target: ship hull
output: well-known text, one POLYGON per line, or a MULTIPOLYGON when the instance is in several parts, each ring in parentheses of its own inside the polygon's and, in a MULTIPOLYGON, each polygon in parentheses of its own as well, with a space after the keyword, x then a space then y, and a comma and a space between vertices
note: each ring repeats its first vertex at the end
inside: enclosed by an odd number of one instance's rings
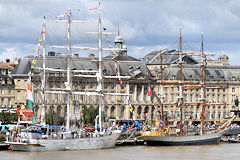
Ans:
POLYGON ((81 150, 100 149, 111 148, 115 147, 116 139, 120 136, 120 132, 116 132, 112 134, 108 136, 107 136, 92 138, 69 139, 51 139, 53 140, 47 139, 41 139, 37 140, 34 142, 30 143, 12 142, 8 142, 9 145, 10 143, 11 150, 16 151, 25 151, 29 152, 34 151, 38 152, 41 151, 56 151, 75 150, 81 150))
POLYGON ((222 135, 222 133, 215 133, 211 134, 200 135, 188 136, 147 136, 149 135, 143 136, 143 140, 148 144, 146 145, 151 145, 168 146, 185 145, 205 145, 214 144, 218 144, 220 143, 220 139, 222 135))

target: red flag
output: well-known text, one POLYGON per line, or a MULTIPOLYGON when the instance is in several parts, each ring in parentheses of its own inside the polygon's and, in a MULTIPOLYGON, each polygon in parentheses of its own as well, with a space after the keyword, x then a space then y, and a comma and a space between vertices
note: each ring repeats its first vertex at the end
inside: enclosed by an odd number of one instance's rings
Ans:
POLYGON ((152 94, 151 87, 149 85, 148 92, 148 96, 152 96, 152 94))
POLYGON ((41 33, 41 35, 46 33, 42 30, 41 33))

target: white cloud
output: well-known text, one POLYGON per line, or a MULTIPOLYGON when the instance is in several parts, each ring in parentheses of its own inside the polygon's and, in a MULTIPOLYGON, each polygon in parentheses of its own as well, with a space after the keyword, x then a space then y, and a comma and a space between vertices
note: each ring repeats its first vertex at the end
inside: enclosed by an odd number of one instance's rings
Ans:
MULTIPOLYGON (((233 59, 239 59, 240 55, 235 54, 240 52, 240 38, 240 31, 238 26, 240 26, 240 3, 234 0, 223 1, 215 0, 199 0, 195 1, 183 0, 173 0, 169 1, 161 0, 106 0, 102 1, 103 8, 102 12, 103 20, 103 24, 110 32, 116 32, 119 25, 121 34, 124 39, 129 51, 128 54, 136 57, 142 57, 146 54, 154 50, 158 50, 162 46, 175 47, 170 49, 178 48, 170 43, 175 41, 179 34, 179 27, 182 27, 183 36, 190 46, 200 43, 200 33, 204 31, 204 36, 206 41, 213 45, 208 45, 210 50, 225 51, 220 53, 224 53, 229 54, 230 63, 236 64, 233 59)), ((66 10, 68 1, 50 0, 0 0, 0 13, 1 17, 0 22, 0 50, 7 48, 14 48, 18 56, 22 57, 34 53, 42 27, 42 17, 45 16, 47 17, 47 45, 66 45, 66 24, 55 24, 48 20, 49 17, 54 18, 62 13, 66 10)), ((96 35, 89 35, 84 33, 90 31, 97 31, 97 25, 98 11, 89 12, 89 8, 98 6, 98 0, 71 0, 72 6, 72 19, 88 20, 86 24, 72 25, 72 44, 77 45, 84 46, 88 44, 96 47, 97 39, 96 35)), ((110 40, 113 46, 114 36, 110 40)), ((107 44, 104 38, 103 43, 107 44)), ((1 53, 9 51, 5 50, 1 53)))
POLYGON ((9 60, 13 61, 13 59, 17 57, 17 49, 15 48, 5 48, 5 50, 1 53, 0 54, 0 61, 3 62, 7 59, 11 59, 9 60))

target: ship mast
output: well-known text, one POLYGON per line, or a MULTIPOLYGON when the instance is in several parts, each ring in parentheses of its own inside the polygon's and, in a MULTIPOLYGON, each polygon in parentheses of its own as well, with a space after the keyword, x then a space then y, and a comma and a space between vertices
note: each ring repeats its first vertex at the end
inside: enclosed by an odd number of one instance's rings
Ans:
MULTIPOLYGON (((98 33, 99 49, 99 70, 97 78, 98 84, 98 90, 96 90, 100 93, 98 94, 101 94, 102 90, 102 31, 101 16, 101 9, 99 9, 99 14, 98 29, 98 33)), ((102 95, 98 95, 99 103, 99 122, 100 132, 102 131, 101 122, 101 113, 102 109, 101 104, 102 98, 101 100, 101 96, 102 95)))
MULTIPOLYGON (((45 65, 46 57, 46 38, 44 33, 43 35, 42 33, 43 39, 43 69, 42 84, 42 102, 41 117, 41 125, 46 125, 45 114, 45 93, 46 77, 46 63, 45 65)), ((45 17, 44 15, 43 26, 42 31, 45 33, 46 33, 46 22, 45 17)))
POLYGON ((204 118, 205 104, 206 100, 204 99, 206 98, 205 95, 206 97, 205 90, 205 70, 206 60, 204 52, 203 43, 203 34, 202 32, 202 36, 201 51, 201 62, 202 60, 201 67, 201 71, 202 75, 201 80, 201 87, 202 85, 201 90, 202 104, 202 108, 201 123, 201 135, 204 134, 204 118))
POLYGON ((162 129, 164 129, 165 122, 164 121, 164 108, 163 103, 164 99, 163 92, 163 73, 162 58, 162 54, 160 50, 160 65, 161 79, 160 91, 161 93, 160 92, 161 96, 161 106, 162 118, 162 122, 163 126, 162 124, 162 129))
POLYGON ((179 57, 180 55, 179 60, 180 73, 179 88, 179 93, 180 109, 180 132, 182 135, 183 131, 183 117, 182 113, 183 101, 183 93, 182 78, 182 62, 183 64, 182 59, 182 40, 181 31, 181 27, 180 30, 180 53, 179 57))
POLYGON ((67 132, 69 130, 70 122, 70 76, 71 60, 71 33, 70 31, 71 27, 70 23, 71 25, 71 12, 70 3, 68 6, 67 23, 67 45, 68 43, 67 48, 67 80, 66 84, 67 96, 67 117, 66 128, 67 132))

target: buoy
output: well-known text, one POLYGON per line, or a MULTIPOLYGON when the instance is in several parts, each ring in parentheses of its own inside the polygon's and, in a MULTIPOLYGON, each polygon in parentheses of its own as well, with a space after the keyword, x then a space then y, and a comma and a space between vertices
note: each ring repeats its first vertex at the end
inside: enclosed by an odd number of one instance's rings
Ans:
POLYGON ((16 139, 13 139, 13 142, 17 142, 16 139))
POLYGON ((11 150, 11 147, 9 145, 8 150, 11 150))

